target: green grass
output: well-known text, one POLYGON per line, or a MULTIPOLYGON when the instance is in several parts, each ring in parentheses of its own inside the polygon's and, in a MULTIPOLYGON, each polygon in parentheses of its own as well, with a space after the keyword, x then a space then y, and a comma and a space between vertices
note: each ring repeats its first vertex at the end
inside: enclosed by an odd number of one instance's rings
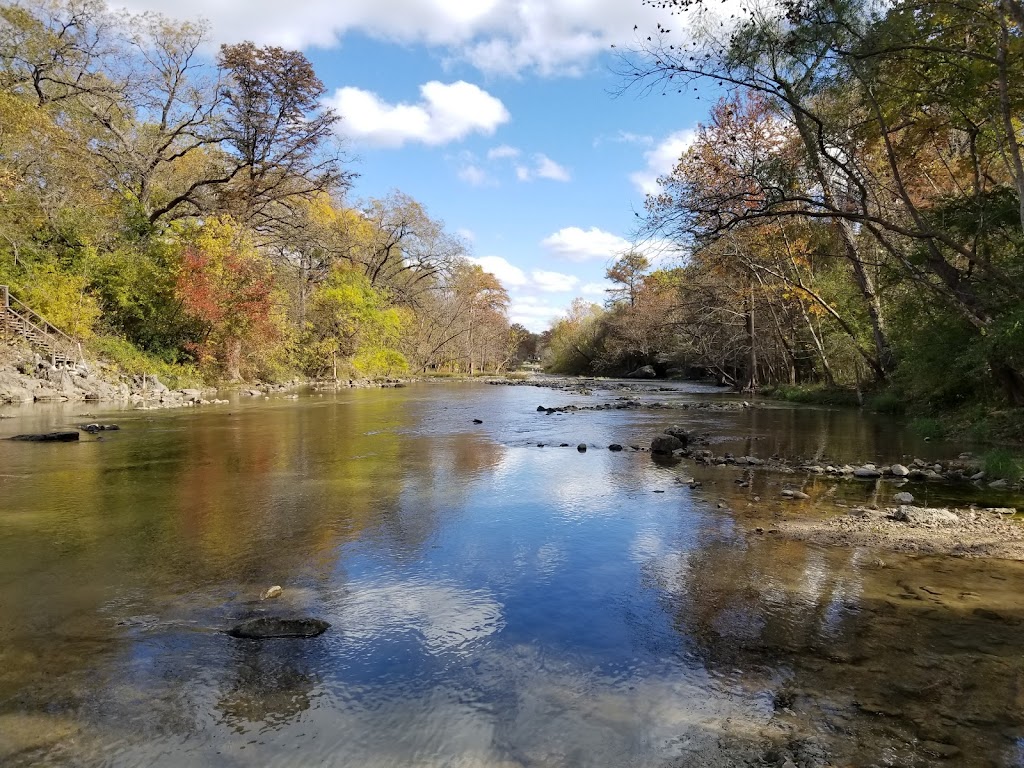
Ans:
POLYGON ((940 419, 931 417, 920 417, 913 420, 910 425, 911 429, 917 434, 922 437, 936 439, 943 438, 947 431, 946 426, 940 419))
POLYGON ((776 385, 762 390, 760 394, 773 399, 796 403, 843 406, 855 406, 859 405, 857 394, 853 389, 831 388, 818 385, 803 386, 799 385, 776 385))
POLYGON ((1012 452, 1002 448, 997 448, 986 453, 983 457, 983 467, 987 477, 994 479, 1004 479, 1014 483, 1024 477, 1024 461, 1012 452))

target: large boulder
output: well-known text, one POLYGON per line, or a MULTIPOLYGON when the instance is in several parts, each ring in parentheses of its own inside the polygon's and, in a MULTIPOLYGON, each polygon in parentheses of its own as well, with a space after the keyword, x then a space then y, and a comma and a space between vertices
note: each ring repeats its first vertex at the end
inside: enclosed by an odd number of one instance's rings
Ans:
POLYGON ((657 374, 652 365, 645 365, 627 374, 625 378, 638 379, 653 379, 657 377, 657 374))
POLYGON ((684 443, 677 437, 673 435, 664 434, 656 436, 652 441, 651 446, 651 453, 656 454, 671 454, 675 451, 685 447, 684 443))
POLYGON ((242 622, 227 630, 227 634, 235 638, 248 639, 296 638, 313 638, 323 633, 332 626, 327 622, 319 619, 303 618, 262 617, 242 622))
POLYGON ((689 431, 683 428, 677 426, 673 426, 664 430, 664 434, 676 437, 682 443, 684 448, 688 443, 691 436, 689 431))

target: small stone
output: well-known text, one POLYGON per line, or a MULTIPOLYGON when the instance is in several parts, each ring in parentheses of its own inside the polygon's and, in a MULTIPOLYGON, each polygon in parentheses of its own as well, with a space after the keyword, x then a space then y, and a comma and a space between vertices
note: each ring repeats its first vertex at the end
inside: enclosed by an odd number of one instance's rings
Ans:
POLYGON ((283 587, 276 585, 265 590, 261 595, 261 599, 265 600, 277 598, 283 594, 283 587))
POLYGON ((608 449, 613 452, 619 452, 623 450, 623 446, 616 443, 608 445, 608 449))
POLYGON ((855 477, 863 479, 873 479, 881 477, 881 473, 872 465, 865 465, 862 467, 855 469, 853 473, 855 477))
POLYGON ((899 492, 894 495, 893 499, 896 503, 902 505, 906 505, 913 504, 914 500, 914 496, 908 492, 899 492))
POLYGON ((584 443, 580 443, 577 447, 578 452, 583 453, 587 452, 587 445, 584 443))
POLYGON ((474 418, 473 421, 474 424, 481 424, 484 422, 480 419, 474 418))
POLYGON ((988 487, 994 489, 1003 489, 1007 488, 1009 484, 1007 480, 1003 479, 999 479, 988 484, 988 487))
POLYGON ((910 474, 910 470, 905 466, 901 464, 895 464, 891 466, 890 470, 893 475, 899 477, 905 477, 910 474))

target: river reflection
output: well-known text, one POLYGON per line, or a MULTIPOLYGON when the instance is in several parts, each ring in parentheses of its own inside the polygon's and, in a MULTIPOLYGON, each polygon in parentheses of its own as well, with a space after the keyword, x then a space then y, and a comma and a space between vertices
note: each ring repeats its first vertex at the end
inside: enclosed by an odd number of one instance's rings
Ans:
MULTIPOLYGON (((558 766, 764 765, 935 765, 1018 765, 1024 702, 1021 626, 1024 568, 1012 563, 902 557, 865 550, 817 547, 746 534, 744 515, 772 515, 759 498, 775 497, 782 479, 757 472, 742 490, 729 471, 653 464, 648 454, 606 451, 608 443, 645 443, 668 422, 707 430, 724 449, 764 456, 779 453, 842 461, 956 454, 958 446, 926 446, 896 426, 847 411, 785 408, 743 411, 536 413, 536 406, 594 402, 595 398, 537 389, 458 385, 251 402, 202 411, 107 413, 123 430, 75 445, 0 444, 0 758, 3 765, 558 766), (220 630, 266 612, 324 617, 333 629, 311 641, 235 641, 220 630), (277 601, 260 602, 259 593, 274 583, 286 589, 277 601), (706 488, 694 491, 677 480, 700 472, 706 488)), ((76 423, 75 408, 39 408, 0 426, 8 434, 76 423)), ((881 490, 818 479, 814 496, 852 498, 881 490)), ((650 392, 647 399, 721 397, 692 387, 690 393, 650 392)))

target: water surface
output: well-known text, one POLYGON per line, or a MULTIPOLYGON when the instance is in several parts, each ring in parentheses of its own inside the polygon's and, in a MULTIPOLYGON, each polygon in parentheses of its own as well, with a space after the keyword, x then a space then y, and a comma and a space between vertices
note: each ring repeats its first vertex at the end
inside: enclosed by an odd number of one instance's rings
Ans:
MULTIPOLYGON (((610 401, 622 393, 597 391, 590 396, 541 389, 460 384, 243 401, 197 410, 81 414, 89 405, 5 409, 0 435, 39 431, 94 420, 117 421, 123 429, 67 446, 0 442, 0 764, 17 766, 631 766, 759 764, 782 733, 797 762, 867 765, 935 765, 1005 766, 1024 764, 1024 635, 1021 631, 1024 568, 1015 563, 904 557, 858 549, 830 549, 748 535, 748 520, 794 513, 777 501, 780 478, 763 473, 656 464, 646 452, 608 452, 609 442, 644 444, 669 423, 707 431, 717 451, 885 462, 956 455, 963 446, 923 443, 891 421, 840 410, 784 407, 725 412, 605 411, 547 416, 535 407, 610 401), (324 617, 333 629, 313 640, 239 641, 220 631, 264 611, 324 617), (261 604, 258 593, 274 583, 285 587, 283 598, 261 604), (695 474, 705 483, 699 490, 678 482, 695 474)), ((853 502, 885 499, 886 485, 819 480, 820 496, 853 502)), ((721 399, 719 392, 688 384, 682 392, 648 392, 647 400, 721 399)), ((913 491, 941 500, 967 491, 922 486, 913 491)))

